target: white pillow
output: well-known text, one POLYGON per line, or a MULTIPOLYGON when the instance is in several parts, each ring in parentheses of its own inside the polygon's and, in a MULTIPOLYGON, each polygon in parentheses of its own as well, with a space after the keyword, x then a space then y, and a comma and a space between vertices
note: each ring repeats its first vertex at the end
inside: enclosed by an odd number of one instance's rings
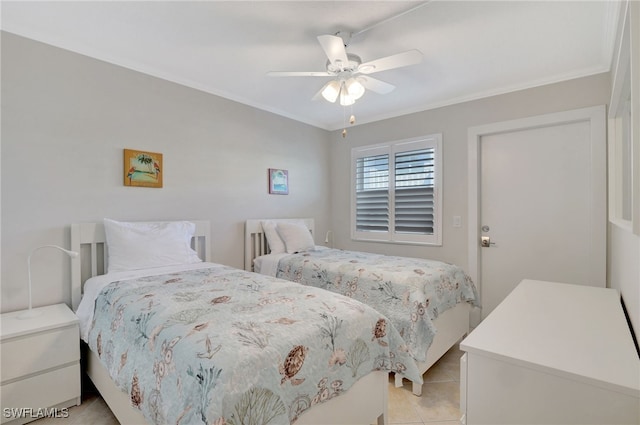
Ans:
POLYGON ((134 270, 174 265, 198 263, 202 261, 191 247, 191 240, 195 231, 195 223, 183 221, 165 222, 120 222, 105 218, 104 222, 108 251, 108 272, 134 270))
POLYGON ((286 252, 284 242, 279 235, 276 229, 276 222, 272 221, 261 221, 262 227, 267 239, 268 244, 270 249, 270 253, 275 254, 282 253, 286 252))
POLYGON ((277 229, 278 233, 282 239, 284 241, 287 253, 293 253, 311 250, 314 250, 315 243, 309 230, 305 224, 285 222, 281 222, 277 224, 277 229))

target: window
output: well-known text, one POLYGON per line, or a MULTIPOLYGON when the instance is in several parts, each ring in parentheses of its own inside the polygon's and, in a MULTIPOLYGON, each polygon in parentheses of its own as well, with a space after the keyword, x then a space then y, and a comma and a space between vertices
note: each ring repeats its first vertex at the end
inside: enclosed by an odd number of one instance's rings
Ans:
POLYGON ((352 149, 352 216, 351 231, 353 239, 390 242, 441 245, 441 174, 441 133, 414 139, 352 149))
POLYGON ((621 180, 622 202, 620 214, 623 220, 631 222, 632 218, 632 196, 633 192, 632 177, 632 162, 633 154, 631 141, 632 135, 631 106, 630 91, 628 92, 628 98, 624 104, 620 119, 621 119, 621 135, 620 144, 621 180))
POLYGON ((637 50, 632 42, 640 38, 640 6, 635 2, 627 2, 623 7, 619 24, 622 30, 612 72, 613 80, 609 111, 608 139, 609 205, 609 221, 640 236, 640 196, 638 196, 640 184, 640 127, 636 125, 640 118, 640 86, 632 84, 640 79, 640 55, 636 54, 637 50))

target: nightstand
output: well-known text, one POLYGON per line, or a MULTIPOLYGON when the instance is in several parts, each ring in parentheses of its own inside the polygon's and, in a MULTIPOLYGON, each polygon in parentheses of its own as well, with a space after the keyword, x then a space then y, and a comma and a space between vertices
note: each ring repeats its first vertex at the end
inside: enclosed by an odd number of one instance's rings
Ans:
POLYGON ((65 303, 32 309, 41 312, 38 316, 25 319, 17 318, 22 311, 0 314, 0 403, 2 410, 0 423, 22 424, 44 416, 51 417, 64 417, 68 415, 68 407, 81 404, 79 328, 78 319, 65 303))

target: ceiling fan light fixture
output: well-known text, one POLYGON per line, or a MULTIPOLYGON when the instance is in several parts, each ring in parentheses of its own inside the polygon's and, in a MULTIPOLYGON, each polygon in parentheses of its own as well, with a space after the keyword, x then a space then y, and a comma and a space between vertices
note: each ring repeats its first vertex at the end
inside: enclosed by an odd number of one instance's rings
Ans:
MULTIPOLYGON (((333 35, 319 35, 317 39, 327 58, 325 66, 327 71, 272 71, 267 74, 275 77, 282 76, 333 77, 332 81, 327 82, 311 99, 316 101, 321 96, 330 103, 334 103, 339 100, 340 105, 344 107, 353 105, 356 101, 362 97, 367 90, 380 94, 390 93, 395 87, 389 83, 369 77, 368 74, 394 69, 420 63, 423 59, 422 53, 415 49, 380 58, 364 63, 360 57, 352 53, 348 53, 346 49, 353 34, 339 31, 333 35)), ((356 122, 354 116, 350 123, 356 122)), ((357 33, 361 34, 364 30, 357 33)))
POLYGON ((362 97, 365 91, 364 87, 356 78, 352 77, 346 82, 346 89, 348 93, 354 100, 354 101, 362 97))
POLYGON ((341 87, 338 81, 335 80, 328 83, 322 91, 322 95, 328 102, 334 103, 337 99, 341 91, 341 87))
POLYGON ((349 106, 354 104, 355 102, 355 98, 346 92, 346 90, 342 90, 340 93, 340 105, 345 106, 349 106))

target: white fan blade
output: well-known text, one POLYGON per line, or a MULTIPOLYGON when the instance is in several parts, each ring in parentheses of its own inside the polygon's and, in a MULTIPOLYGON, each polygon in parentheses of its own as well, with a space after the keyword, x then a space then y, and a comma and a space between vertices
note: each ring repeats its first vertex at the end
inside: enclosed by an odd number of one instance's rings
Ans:
POLYGON ((272 77, 298 77, 302 76, 303 77, 307 76, 314 77, 319 77, 334 76, 330 73, 325 71, 320 72, 312 71, 271 71, 266 74, 272 77))
POLYGON ((366 89, 370 90, 379 94, 386 94, 394 90, 395 86, 380 80, 371 77, 365 76, 360 76, 356 78, 366 89))
POLYGON ((358 73, 367 74, 416 64, 422 62, 423 56, 419 50, 414 50, 416 49, 377 59, 369 62, 363 63, 358 67, 358 73))
POLYGON ((317 37, 331 64, 342 70, 349 64, 349 62, 343 40, 340 37, 332 35, 322 35, 317 37))

